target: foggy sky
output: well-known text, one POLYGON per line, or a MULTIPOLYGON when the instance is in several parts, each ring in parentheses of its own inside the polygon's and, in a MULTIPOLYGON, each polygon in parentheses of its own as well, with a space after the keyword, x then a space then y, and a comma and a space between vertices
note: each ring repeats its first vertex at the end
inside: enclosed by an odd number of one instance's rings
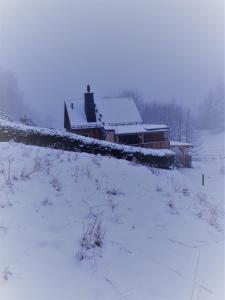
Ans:
POLYGON ((97 96, 115 95, 124 89, 137 88, 143 95, 146 101, 156 99, 160 101, 170 100, 175 97, 179 103, 189 102, 193 105, 204 97, 210 88, 214 87, 219 80, 224 80, 224 0, 0 0, 0 66, 10 70, 15 73, 25 101, 38 116, 62 122, 63 113, 63 100, 81 98, 88 82, 97 96))

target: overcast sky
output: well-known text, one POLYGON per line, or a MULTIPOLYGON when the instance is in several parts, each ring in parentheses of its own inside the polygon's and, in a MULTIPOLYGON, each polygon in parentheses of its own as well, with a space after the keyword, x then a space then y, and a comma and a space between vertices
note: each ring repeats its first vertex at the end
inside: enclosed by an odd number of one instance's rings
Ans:
POLYGON ((202 99, 209 89, 215 86, 218 81, 224 79, 224 0, 218 0, 0 0, 0 66, 13 71, 16 75, 25 100, 38 114, 44 117, 49 116, 57 120, 62 120, 63 114, 63 101, 67 99, 74 99, 82 97, 86 84, 90 83, 93 90, 97 96, 113 95, 124 89, 132 89, 137 88, 143 95, 146 101, 154 99, 161 101, 176 98, 178 102, 189 102, 193 104, 202 99))

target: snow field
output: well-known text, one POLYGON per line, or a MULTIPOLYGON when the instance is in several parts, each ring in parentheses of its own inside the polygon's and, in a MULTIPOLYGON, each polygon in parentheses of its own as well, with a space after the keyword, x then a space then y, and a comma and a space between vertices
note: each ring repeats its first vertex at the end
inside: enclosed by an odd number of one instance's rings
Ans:
POLYGON ((57 300, 88 299, 118 300, 122 299, 137 300, 190 299, 193 292, 193 300, 202 299, 224 300, 224 160, 219 160, 194 162, 194 168, 169 171, 149 168, 117 159, 78 153, 70 153, 62 151, 21 145, 12 143, 0 143, 0 290, 1 300, 43 300, 52 299, 57 300), (205 187, 201 185, 201 173, 205 174, 205 187), (195 280, 195 272, 199 254, 200 259, 195 280))

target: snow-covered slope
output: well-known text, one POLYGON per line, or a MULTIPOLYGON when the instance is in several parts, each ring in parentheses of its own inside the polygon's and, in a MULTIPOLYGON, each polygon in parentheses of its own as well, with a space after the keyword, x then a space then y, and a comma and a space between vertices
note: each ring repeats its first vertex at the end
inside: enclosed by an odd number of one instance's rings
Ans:
POLYGON ((180 300, 185 299, 224 300, 224 294, 224 173, 223 159, 219 158, 209 161, 194 162, 194 169, 175 170, 169 171, 149 168, 125 161, 93 155, 72 153, 11 143, 0 143, 0 299, 9 300, 98 300, 150 300, 180 300), (201 177, 204 169, 205 186, 201 186, 201 177))

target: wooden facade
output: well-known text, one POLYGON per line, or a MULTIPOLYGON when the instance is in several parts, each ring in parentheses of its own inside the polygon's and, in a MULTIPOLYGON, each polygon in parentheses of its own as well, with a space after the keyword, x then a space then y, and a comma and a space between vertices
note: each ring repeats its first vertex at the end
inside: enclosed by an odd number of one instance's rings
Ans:
POLYGON ((170 144, 169 139, 168 130, 162 131, 161 129, 161 131, 138 133, 132 134, 134 133, 126 134, 115 134, 115 132, 111 131, 105 132, 104 137, 105 135, 105 140, 112 142, 114 142, 120 144, 124 144, 133 146, 146 148, 161 149, 170 149, 170 144))
POLYGON ((75 133, 82 136, 89 137, 102 140, 103 139, 104 139, 103 135, 102 130, 103 129, 99 128, 95 127, 97 128, 79 128, 75 129, 77 128, 67 130, 68 132, 75 133))

